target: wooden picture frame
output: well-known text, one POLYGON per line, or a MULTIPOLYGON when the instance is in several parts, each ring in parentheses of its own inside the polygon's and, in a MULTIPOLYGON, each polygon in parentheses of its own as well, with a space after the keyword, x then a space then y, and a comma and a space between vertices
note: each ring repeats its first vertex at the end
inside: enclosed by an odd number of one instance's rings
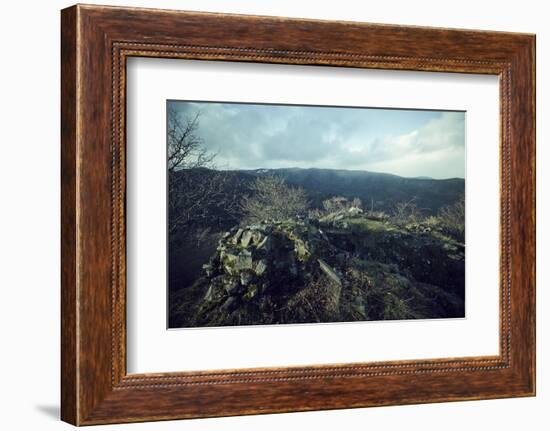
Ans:
POLYGON ((61 42, 62 236, 61 419, 75 425, 82 425, 406 404, 526 396, 535 395, 535 35, 524 34, 384 25, 159 10, 77 5, 62 11, 61 42), (500 221, 500 355, 492 357, 470 357, 298 367, 128 375, 126 371, 125 272, 125 123, 126 59, 131 56, 335 66, 399 70, 456 72, 499 75, 500 83, 501 216, 500 221))

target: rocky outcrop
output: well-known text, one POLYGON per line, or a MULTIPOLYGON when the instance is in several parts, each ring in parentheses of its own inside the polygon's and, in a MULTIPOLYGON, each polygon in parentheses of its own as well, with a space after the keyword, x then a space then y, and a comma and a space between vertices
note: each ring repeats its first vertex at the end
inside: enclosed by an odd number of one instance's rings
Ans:
POLYGON ((323 273, 331 274, 333 282, 340 286, 336 272, 320 259, 312 259, 313 255, 330 248, 330 244, 322 237, 320 229, 303 221, 267 222, 233 229, 225 233, 219 242, 216 253, 208 264, 203 266, 204 274, 198 284, 204 284, 206 290, 204 296, 196 311, 196 319, 203 324, 223 324, 224 319, 240 307, 247 310, 240 315, 241 320, 262 319, 262 316, 274 316, 279 308, 284 306, 284 302, 315 277, 323 273))
POLYGON ((267 221, 252 225, 232 228, 220 238, 216 252, 203 268, 203 274, 193 287, 198 299, 193 305, 180 310, 178 326, 216 326, 242 324, 262 324, 411 318, 454 317, 464 315, 464 246, 430 229, 409 229, 393 225, 390 221, 369 218, 358 209, 351 209, 309 220, 267 221))

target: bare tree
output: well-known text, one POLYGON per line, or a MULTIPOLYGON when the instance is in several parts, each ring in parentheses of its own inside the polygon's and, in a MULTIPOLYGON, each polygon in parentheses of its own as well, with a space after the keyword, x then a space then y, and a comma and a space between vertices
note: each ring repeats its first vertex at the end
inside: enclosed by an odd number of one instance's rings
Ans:
POLYGON ((330 198, 323 201, 322 203, 325 213, 333 213, 343 211, 347 211, 353 208, 362 210, 362 202, 360 198, 355 197, 351 201, 344 197, 340 196, 334 196, 330 198))
POLYGON ((306 194, 303 188, 299 187, 292 187, 287 185, 282 177, 272 175, 257 177, 250 186, 251 194, 243 197, 240 203, 240 208, 244 216, 244 220, 249 223, 259 222, 265 220, 284 220, 298 216, 304 215, 309 205, 306 194))
POLYGON ((360 198, 355 197, 351 202, 350 207, 351 208, 355 208, 362 209, 362 202, 360 198))
POLYGON ((197 132, 199 125, 200 111, 198 111, 191 117, 181 117, 177 110, 170 109, 168 112, 168 129, 167 133, 168 141, 168 153, 167 162, 169 171, 176 171, 182 169, 190 169, 200 167, 210 167, 216 155, 210 152, 205 148, 203 139, 198 136, 197 132))
POLYGON ((213 170, 216 154, 208 151, 205 146, 203 140, 197 133, 199 127, 200 111, 191 117, 182 117, 176 110, 168 110, 167 134, 168 144, 167 164, 168 172, 169 232, 171 236, 181 229, 187 229, 191 227, 209 229, 211 224, 219 223, 222 218, 230 217, 235 214, 238 204, 236 197, 236 188, 235 179, 232 174, 226 172, 213 170))
POLYGON ((328 199, 327 199, 322 202, 323 208, 327 213, 329 213, 341 211, 347 208, 349 204, 347 198, 340 196, 334 196, 328 199))
POLYGON ((413 198, 408 201, 402 202, 397 203, 394 208, 392 212, 392 219, 397 223, 417 223, 421 220, 422 216, 422 212, 415 202, 416 198, 413 198))

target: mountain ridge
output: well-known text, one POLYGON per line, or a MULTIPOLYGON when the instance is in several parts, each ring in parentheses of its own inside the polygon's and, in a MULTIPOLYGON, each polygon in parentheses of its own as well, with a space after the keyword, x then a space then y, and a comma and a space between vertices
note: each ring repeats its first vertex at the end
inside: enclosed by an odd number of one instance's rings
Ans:
POLYGON ((326 168, 319 168, 315 167, 305 168, 298 167, 278 168, 267 168, 259 167, 261 168, 241 169, 229 169, 223 170, 229 172, 244 172, 261 174, 282 172, 289 171, 315 171, 320 172, 325 171, 329 171, 337 173, 341 173, 362 174, 376 176, 378 175, 383 176, 400 178, 410 180, 424 180, 437 181, 460 180, 464 181, 465 179, 461 177, 435 178, 423 175, 417 176, 407 176, 395 174, 387 172, 382 172, 357 169, 326 168))
POLYGON ((444 206, 451 205, 464 195, 465 187, 465 180, 461 178, 435 179, 430 178, 404 177, 393 174, 358 170, 311 168, 281 168, 273 169, 260 168, 245 170, 230 170, 226 171, 234 174, 246 183, 259 176, 272 175, 280 176, 291 186, 304 188, 308 194, 314 207, 319 207, 324 199, 334 196, 341 196, 347 198, 360 198, 365 206, 374 210, 392 212, 397 203, 413 201, 420 210, 429 215, 435 215, 444 206))

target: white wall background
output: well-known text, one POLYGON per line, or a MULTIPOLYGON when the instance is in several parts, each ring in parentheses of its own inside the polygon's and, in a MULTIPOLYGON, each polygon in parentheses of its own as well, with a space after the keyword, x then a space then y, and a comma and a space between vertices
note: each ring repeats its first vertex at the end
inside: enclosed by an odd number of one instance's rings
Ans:
MULTIPOLYGON (((0 427, 9 430, 29 429, 60 430, 71 428, 57 419, 59 407, 59 135, 59 10, 71 4, 67 1, 53 0, 42 2, 36 1, 4 2, 0 16, 2 59, 0 70, 0 253, 1 320, 0 383, 0 427)), ((537 33, 538 201, 538 397, 531 398, 318 412, 99 427, 95 429, 173 430, 239 430, 312 429, 323 430, 365 428, 390 430, 404 428, 411 430, 467 430, 487 427, 504 431, 521 429, 544 430, 550 422, 550 364, 549 320, 550 296, 544 291, 550 276, 544 265, 550 258, 550 230, 544 222, 550 218, 550 194, 544 190, 550 183, 550 170, 542 170, 550 161, 550 151, 545 144, 549 140, 550 126, 543 119, 550 118, 550 59, 550 30, 545 2, 533 0, 513 1, 493 1, 463 0, 459 2, 389 0, 384 2, 280 0, 249 1, 243 0, 121 0, 114 2, 104 0, 100 3, 137 6, 389 23, 528 32, 537 33)))

